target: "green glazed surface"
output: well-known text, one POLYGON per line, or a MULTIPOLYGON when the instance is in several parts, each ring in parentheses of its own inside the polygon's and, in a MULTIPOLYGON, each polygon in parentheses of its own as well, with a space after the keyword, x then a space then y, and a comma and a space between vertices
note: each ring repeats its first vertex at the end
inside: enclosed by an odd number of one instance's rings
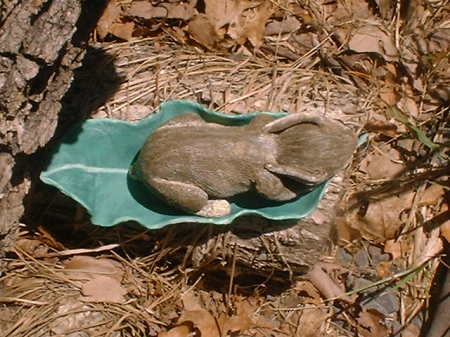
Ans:
MULTIPOLYGON (((231 214, 217 218, 207 218, 186 214, 172 208, 151 194, 144 184, 129 174, 129 169, 148 136, 156 129, 168 120, 183 113, 195 112, 208 121, 229 125, 241 125, 249 123, 258 113, 242 115, 226 115, 211 111, 200 105, 189 101, 169 101, 161 105, 159 112, 135 123, 109 119, 94 119, 88 120, 66 135, 53 154, 46 170, 40 176, 42 181, 57 188, 84 206, 91 215, 91 221, 97 225, 108 227, 127 221, 133 220, 150 229, 160 228, 170 224, 186 222, 211 223, 221 225, 230 223, 240 215, 257 214, 269 219, 281 220, 302 218, 309 214, 317 205, 323 194, 326 183, 292 201, 281 203, 268 201, 252 193, 244 194, 231 199, 231 214)), ((280 118, 285 113, 269 113, 280 118)))

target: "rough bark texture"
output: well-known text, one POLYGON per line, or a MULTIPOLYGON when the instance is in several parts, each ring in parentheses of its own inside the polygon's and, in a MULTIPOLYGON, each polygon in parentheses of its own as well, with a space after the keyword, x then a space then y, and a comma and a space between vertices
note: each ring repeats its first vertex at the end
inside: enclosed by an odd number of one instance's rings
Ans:
POLYGON ((42 1, 26 0, 20 1, 8 0, 0 3, 0 182, 0 238, 0 255, 9 244, 24 211, 23 200, 30 187, 31 178, 39 173, 34 171, 29 156, 49 142, 54 133, 58 123, 58 115, 61 109, 61 100, 71 84, 74 69, 79 66, 83 56, 83 49, 73 45, 72 41, 81 12, 81 0, 54 0, 42 1))

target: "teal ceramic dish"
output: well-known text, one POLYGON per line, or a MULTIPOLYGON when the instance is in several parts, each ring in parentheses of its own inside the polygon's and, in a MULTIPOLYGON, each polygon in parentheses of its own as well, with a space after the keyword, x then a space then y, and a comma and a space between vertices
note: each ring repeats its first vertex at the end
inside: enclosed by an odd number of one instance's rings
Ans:
MULTIPOLYGON (((243 215, 255 214, 274 220, 298 219, 308 215, 318 204, 324 192, 326 182, 296 199, 288 202, 278 203, 266 200, 252 193, 244 194, 231 199, 231 213, 225 217, 208 218, 186 214, 172 208, 153 195, 144 184, 129 174, 131 166, 148 136, 161 125, 173 117, 190 112, 198 113, 205 120, 226 125, 243 125, 249 123, 258 113, 242 115, 227 115, 211 111, 200 105, 189 101, 169 101, 161 105, 159 112, 135 123, 109 119, 92 119, 85 122, 79 127, 71 131, 62 141, 53 154, 47 168, 40 176, 42 181, 57 188, 63 193, 69 196, 85 207, 91 216, 92 223, 101 226, 110 227, 126 221, 135 221, 150 229, 157 229, 167 225, 186 222, 209 223, 220 225, 229 224, 236 218, 243 215)), ((267 113, 276 117, 283 117, 286 113, 267 113)))

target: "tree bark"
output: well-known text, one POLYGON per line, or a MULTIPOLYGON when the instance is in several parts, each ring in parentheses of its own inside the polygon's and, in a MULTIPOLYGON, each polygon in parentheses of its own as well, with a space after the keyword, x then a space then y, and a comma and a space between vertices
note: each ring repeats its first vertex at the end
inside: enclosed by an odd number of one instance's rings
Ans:
POLYGON ((74 69, 80 65, 84 54, 84 48, 74 46, 73 39, 82 10, 80 0, 44 0, 40 1, 30 0, 7 0, 0 3, 0 183, 0 239, 0 256, 10 244, 11 245, 21 217, 24 211, 23 201, 30 187, 31 178, 40 172, 34 172, 29 156, 49 142, 55 132, 61 107, 61 99, 70 87, 74 69))

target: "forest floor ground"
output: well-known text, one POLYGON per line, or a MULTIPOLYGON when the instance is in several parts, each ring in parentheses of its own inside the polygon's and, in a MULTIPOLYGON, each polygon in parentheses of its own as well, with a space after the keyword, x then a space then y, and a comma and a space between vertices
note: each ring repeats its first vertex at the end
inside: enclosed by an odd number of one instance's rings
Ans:
POLYGON ((445 251, 450 239, 448 147, 450 7, 446 0, 386 1, 339 0, 335 1, 304 1, 282 0, 260 1, 232 0, 216 1, 116 1, 110 0, 93 34, 82 77, 94 71, 103 80, 92 84, 91 93, 80 110, 91 117, 136 121, 156 111, 162 102, 173 99, 194 100, 214 110, 232 114, 259 111, 300 112, 303 106, 316 105, 336 118, 355 117, 354 128, 368 136, 346 171, 344 192, 334 221, 336 233, 330 240, 329 253, 306 275, 293 275, 290 280, 246 277, 232 261, 196 266, 189 262, 195 242, 184 247, 169 244, 178 238, 174 233, 122 226, 103 228, 92 225, 85 211, 64 195, 44 186, 37 188, 35 199, 44 196, 51 201, 36 204, 26 217, 15 247, 7 255, 7 268, 2 273, 0 335, 12 337, 27 336, 158 336, 162 337, 215 336, 396 336, 413 337, 426 334, 433 285, 439 282, 440 269, 445 267, 445 251), (98 106, 100 91, 106 91, 110 81, 117 81, 117 87, 105 103, 98 106))

